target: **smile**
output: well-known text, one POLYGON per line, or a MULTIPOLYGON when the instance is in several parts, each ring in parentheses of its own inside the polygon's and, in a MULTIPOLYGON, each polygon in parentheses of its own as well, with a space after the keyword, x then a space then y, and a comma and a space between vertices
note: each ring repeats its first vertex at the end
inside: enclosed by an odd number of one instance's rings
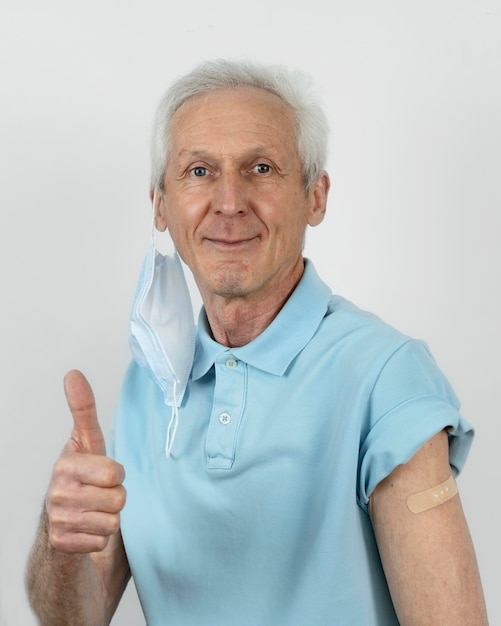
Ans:
POLYGON ((218 248, 231 250, 245 247, 258 241, 259 237, 255 236, 250 238, 232 240, 226 239, 206 238, 206 241, 218 248))

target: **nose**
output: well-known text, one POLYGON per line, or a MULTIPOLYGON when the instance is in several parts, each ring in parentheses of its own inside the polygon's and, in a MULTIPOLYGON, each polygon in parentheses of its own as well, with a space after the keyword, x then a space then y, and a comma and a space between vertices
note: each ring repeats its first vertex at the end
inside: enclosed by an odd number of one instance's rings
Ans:
POLYGON ((247 212, 247 204, 245 188, 245 184, 239 171, 226 171, 220 173, 214 187, 213 209, 217 212, 226 215, 232 215, 243 214, 247 212))

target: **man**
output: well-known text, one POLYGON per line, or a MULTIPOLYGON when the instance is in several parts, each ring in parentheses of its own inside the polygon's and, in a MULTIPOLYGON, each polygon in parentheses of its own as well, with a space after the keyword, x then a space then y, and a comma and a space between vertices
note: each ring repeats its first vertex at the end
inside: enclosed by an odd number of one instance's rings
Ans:
POLYGON ((127 374, 117 412, 109 459, 98 423, 91 388, 79 372, 68 373, 64 387, 74 419, 73 435, 55 466, 28 574, 31 603, 43 624, 108 624, 132 573, 148 624, 257 626, 483 625, 487 621, 475 556, 452 474, 462 469, 473 431, 458 413, 456 398, 423 344, 407 338, 338 296, 333 296, 301 253, 306 226, 317 226, 324 217, 330 180, 324 170, 326 131, 323 115, 303 83, 285 71, 229 62, 206 63, 175 83, 160 105, 154 138, 152 198, 157 230, 169 230, 178 253, 192 271, 203 300, 192 365, 190 329, 183 304, 179 266, 150 255, 143 270, 131 323, 131 346, 136 357, 127 374))

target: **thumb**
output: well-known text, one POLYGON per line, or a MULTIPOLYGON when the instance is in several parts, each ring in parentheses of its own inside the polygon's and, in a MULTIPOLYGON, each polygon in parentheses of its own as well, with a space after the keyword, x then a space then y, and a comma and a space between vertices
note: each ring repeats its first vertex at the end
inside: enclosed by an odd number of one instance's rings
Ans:
POLYGON ((84 375, 77 370, 72 370, 65 375, 64 382, 64 389, 68 405, 73 416, 74 426, 71 438, 69 445, 77 452, 104 455, 106 454, 104 438, 98 421, 94 396, 92 389, 84 375))

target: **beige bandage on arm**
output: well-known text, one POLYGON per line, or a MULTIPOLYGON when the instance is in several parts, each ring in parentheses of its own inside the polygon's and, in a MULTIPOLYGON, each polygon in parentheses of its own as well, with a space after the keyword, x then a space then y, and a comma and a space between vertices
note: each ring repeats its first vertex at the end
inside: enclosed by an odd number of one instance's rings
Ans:
POLYGON ((407 507, 415 514, 417 514, 442 504, 454 497, 458 492, 456 483, 452 475, 446 481, 434 487, 412 495, 407 498, 407 507))

